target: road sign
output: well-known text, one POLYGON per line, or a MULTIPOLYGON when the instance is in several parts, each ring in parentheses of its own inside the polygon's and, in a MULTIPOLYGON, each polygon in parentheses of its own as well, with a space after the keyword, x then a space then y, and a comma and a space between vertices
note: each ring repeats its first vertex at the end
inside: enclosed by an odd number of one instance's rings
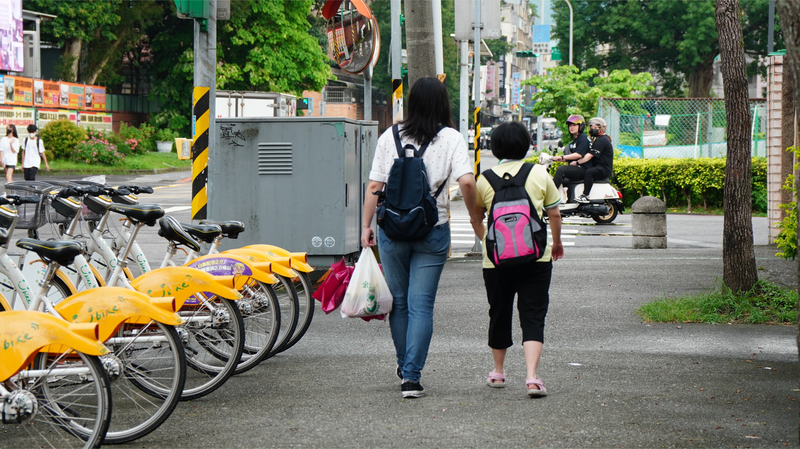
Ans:
MULTIPOLYGON (((483 27, 481 30, 481 39, 498 39, 502 37, 501 28, 501 19, 500 15, 501 5, 501 0, 481 0, 481 20, 483 27)), ((460 0, 455 2, 455 40, 460 41, 474 41, 474 31, 473 26, 475 9, 473 1, 460 0)))
POLYGON ((534 53, 545 54, 550 54, 551 50, 550 43, 550 25, 533 25, 532 30, 532 49, 534 53))
POLYGON ((552 47, 551 52, 551 60, 554 61, 560 61, 562 60, 562 56, 558 48, 556 47, 552 47))

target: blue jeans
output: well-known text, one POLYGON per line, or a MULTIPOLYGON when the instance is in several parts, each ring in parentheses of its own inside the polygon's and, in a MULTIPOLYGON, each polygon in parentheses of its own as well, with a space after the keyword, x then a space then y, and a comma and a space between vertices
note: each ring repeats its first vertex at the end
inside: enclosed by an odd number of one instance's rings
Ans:
POLYGON ((398 365, 401 369, 404 380, 418 382, 427 357, 433 330, 433 309, 439 281, 448 255, 450 243, 450 231, 449 224, 445 223, 434 228, 425 238, 410 242, 395 241, 390 239, 379 229, 378 236, 378 247, 387 283, 393 297, 393 304, 389 319, 392 336, 396 351, 398 365))

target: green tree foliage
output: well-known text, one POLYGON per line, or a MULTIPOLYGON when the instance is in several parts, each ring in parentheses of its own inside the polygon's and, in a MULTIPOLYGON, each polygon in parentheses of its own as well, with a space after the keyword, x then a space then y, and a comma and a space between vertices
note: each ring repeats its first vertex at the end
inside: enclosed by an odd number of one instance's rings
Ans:
POLYGON ((44 37, 56 40, 65 50, 60 66, 62 70, 61 77, 68 81, 74 82, 85 79, 80 72, 81 62, 85 60, 88 54, 87 47, 93 42, 108 46, 108 41, 113 43, 118 40, 117 29, 121 19, 119 9, 123 4, 123 0, 24 0, 23 5, 24 9, 56 15, 57 17, 52 20, 45 21, 42 26, 44 37))
MULTIPOLYGON (((714 13, 715 0, 571 0, 575 13, 573 21, 573 64, 584 69, 591 67, 606 71, 625 68, 635 71, 650 71, 655 74, 664 90, 674 94, 681 91, 683 78, 687 81, 689 97, 709 97, 713 75, 712 64, 720 51, 714 13), (608 51, 598 51, 598 46, 608 51)), ((768 0, 741 0, 745 51, 755 59, 751 65, 751 75, 758 63, 758 57, 766 54, 768 0)), ((569 9, 566 2, 556 1, 553 5, 555 25, 552 35, 559 40, 559 50, 566 55, 569 51, 569 9)), ((783 48, 776 16, 776 49, 783 48)))
POLYGON ((572 114, 582 114, 587 120, 596 115, 599 97, 631 97, 653 89, 653 85, 647 84, 652 81, 652 76, 646 72, 633 75, 627 70, 614 70, 607 76, 598 76, 598 70, 593 68, 582 71, 573 66, 558 66, 547 76, 535 76, 522 82, 522 84, 535 86, 537 90, 532 97, 536 102, 533 111, 533 116, 543 115, 555 118, 562 131, 565 139, 569 139, 569 135, 565 120, 572 114))
MULTIPOLYGON (((795 259, 797 254, 797 220, 798 214, 797 201, 794 200, 786 204, 780 204, 779 208, 785 212, 785 216, 780 222, 775 225, 780 231, 776 239, 776 243, 779 251, 776 255, 785 259, 795 259)), ((797 188, 794 175, 800 167, 800 164, 795 163, 793 172, 788 175, 782 187, 784 189, 793 192, 793 198, 797 198, 797 188)), ((797 154, 797 147, 789 147, 786 151, 797 154)))
POLYGON ((307 19, 314 1, 308 0, 275 1, 267 0, 256 0, 247 2, 231 2, 231 20, 218 23, 218 69, 217 86, 221 89, 253 90, 291 93, 301 97, 303 90, 321 90, 331 73, 324 54, 317 40, 308 32, 311 27, 307 19))

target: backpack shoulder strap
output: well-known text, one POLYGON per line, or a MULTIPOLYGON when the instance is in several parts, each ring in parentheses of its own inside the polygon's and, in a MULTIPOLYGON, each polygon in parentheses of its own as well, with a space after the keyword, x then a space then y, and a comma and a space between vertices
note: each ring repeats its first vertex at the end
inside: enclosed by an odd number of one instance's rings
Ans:
POLYGON ((500 188, 501 178, 490 168, 482 172, 482 176, 484 176, 489 183, 492 188, 496 192, 500 188))
POLYGON ((405 157, 402 144, 400 140, 399 133, 399 127, 396 123, 392 126, 392 130, 396 147, 397 153, 398 153, 398 157, 402 158, 405 157))
POLYGON ((534 165, 530 163, 523 163, 522 167, 520 168, 518 172, 515 176, 515 180, 519 180, 519 185, 524 185, 534 165))

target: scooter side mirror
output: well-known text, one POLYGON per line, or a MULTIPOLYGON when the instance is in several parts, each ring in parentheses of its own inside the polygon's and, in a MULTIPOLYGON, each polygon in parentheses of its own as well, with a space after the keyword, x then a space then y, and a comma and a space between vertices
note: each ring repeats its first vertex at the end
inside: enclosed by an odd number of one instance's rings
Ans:
POLYGON ((562 141, 560 139, 557 143, 558 148, 562 148, 564 146, 562 141))

